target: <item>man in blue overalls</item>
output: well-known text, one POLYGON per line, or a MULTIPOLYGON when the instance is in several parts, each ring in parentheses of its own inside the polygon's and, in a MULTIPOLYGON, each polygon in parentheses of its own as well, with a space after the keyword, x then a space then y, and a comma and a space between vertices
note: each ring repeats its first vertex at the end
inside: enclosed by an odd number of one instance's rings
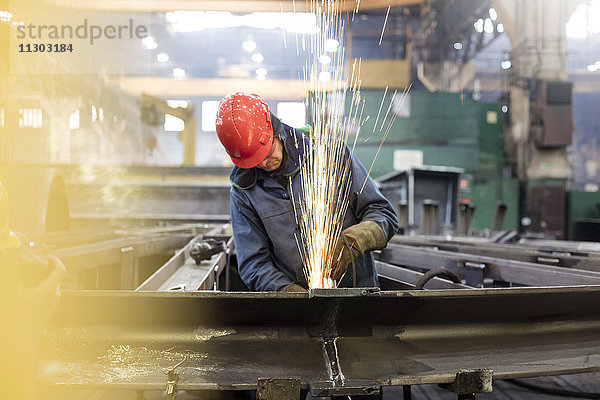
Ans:
MULTIPOLYGON (((303 273, 302 259, 295 237, 299 232, 296 215, 301 218, 299 195, 302 191, 299 172, 302 164, 305 145, 310 145, 310 140, 299 131, 281 122, 269 110, 265 101, 258 94, 236 93, 224 97, 219 106, 216 121, 217 135, 235 165, 230 176, 232 186, 230 195, 233 232, 240 276, 249 289, 255 291, 281 291, 294 292, 306 290, 306 280, 303 273)), ((334 258, 337 262, 330 277, 338 281, 338 287, 378 287, 379 283, 371 251, 384 248, 398 228, 398 220, 391 204, 382 195, 360 161, 346 148, 347 157, 351 157, 351 185, 348 199, 349 205, 343 220, 343 234, 345 241, 338 237, 334 258)))

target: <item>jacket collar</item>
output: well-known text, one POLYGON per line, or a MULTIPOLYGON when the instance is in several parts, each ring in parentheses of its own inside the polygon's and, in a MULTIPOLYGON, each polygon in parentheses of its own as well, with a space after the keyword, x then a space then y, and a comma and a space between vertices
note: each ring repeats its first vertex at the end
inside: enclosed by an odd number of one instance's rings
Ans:
MULTIPOLYGON (((286 177, 292 177, 298 173, 304 160, 304 148, 308 141, 302 133, 283 123, 271 112, 271 118, 273 129, 273 135, 281 140, 283 144, 284 156, 283 168, 275 173, 281 174, 286 177)), ((260 178, 265 179, 269 178, 270 173, 256 167, 248 169, 244 169, 234 166, 230 175, 230 180, 234 187, 245 190, 253 187, 260 178)))

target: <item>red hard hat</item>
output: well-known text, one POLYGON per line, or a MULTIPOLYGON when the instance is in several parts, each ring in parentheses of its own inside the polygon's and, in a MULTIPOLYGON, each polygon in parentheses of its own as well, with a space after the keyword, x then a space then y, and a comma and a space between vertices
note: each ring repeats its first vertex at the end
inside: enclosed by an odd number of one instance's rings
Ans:
POLYGON ((238 92, 224 97, 218 108, 216 122, 216 131, 220 141, 231 158, 234 164, 243 169, 253 168, 262 162, 270 152, 273 139, 273 130, 268 105, 259 95, 238 92))

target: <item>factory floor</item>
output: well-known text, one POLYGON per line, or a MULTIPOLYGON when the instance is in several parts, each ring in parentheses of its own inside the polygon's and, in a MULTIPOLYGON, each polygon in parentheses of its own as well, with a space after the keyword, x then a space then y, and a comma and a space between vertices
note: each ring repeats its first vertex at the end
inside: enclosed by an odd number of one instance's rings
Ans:
MULTIPOLYGON (((600 398, 600 373, 590 373, 586 374, 568 375, 524 379, 517 381, 549 389, 548 394, 521 387, 507 381, 495 381, 493 393, 478 394, 476 398, 483 400, 511 400, 529 398, 542 400, 565 399, 600 398), (568 392, 584 394, 583 396, 570 396, 568 392)), ((73 400, 77 399, 94 400, 154 400, 165 399, 163 391, 145 391, 143 397, 132 391, 82 390, 66 390, 62 389, 45 394, 39 398, 50 399, 73 400)), ((179 391, 177 400, 250 400, 251 396, 247 393, 241 392, 195 392, 179 391)), ((412 400, 455 400, 458 396, 435 385, 420 385, 412 387, 412 400)), ((402 387, 384 387, 383 392, 383 400, 404 400, 402 387)))

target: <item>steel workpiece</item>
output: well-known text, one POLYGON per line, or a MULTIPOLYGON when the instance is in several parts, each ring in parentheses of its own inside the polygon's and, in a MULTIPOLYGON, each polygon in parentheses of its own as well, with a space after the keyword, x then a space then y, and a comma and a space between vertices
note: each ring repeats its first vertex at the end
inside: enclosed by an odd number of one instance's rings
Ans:
POLYGON ((444 268, 457 274, 463 278, 468 286, 482 287, 486 278, 499 282, 523 286, 553 286, 576 285, 600 285, 600 272, 552 266, 503 258, 491 257, 475 254, 446 251, 436 248, 408 246, 395 243, 388 243, 388 245, 376 258, 380 261, 396 265, 425 270, 436 268, 444 268))
POLYGON ((600 371, 600 286, 573 287, 410 291, 379 291, 375 289, 319 289, 304 293, 198 292, 67 291, 43 338, 40 361, 40 380, 46 385, 77 388, 93 387, 107 389, 164 390, 168 368, 186 359, 177 369, 179 390, 238 390, 255 389, 260 378, 297 378, 303 387, 333 395, 391 385, 441 384, 454 382, 458 372, 466 370, 491 370, 495 379, 502 379, 600 371))

